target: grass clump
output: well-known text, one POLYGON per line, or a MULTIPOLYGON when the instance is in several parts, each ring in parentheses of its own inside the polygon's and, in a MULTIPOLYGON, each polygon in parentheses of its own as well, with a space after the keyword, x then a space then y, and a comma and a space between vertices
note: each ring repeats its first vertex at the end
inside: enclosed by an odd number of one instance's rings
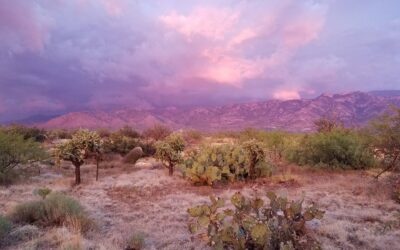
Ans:
POLYGON ((143 233, 133 233, 129 238, 127 242, 127 247, 126 245, 125 250, 140 250, 144 248, 145 244, 145 238, 143 233))
POLYGON ((20 204, 16 206, 10 215, 10 217, 15 223, 34 224, 41 226, 66 226, 74 230, 81 232, 85 232, 91 227, 92 223, 80 203, 76 200, 60 193, 50 193, 45 199, 37 201, 31 201, 20 204))
POLYGON ((3 240, 8 234, 11 230, 12 226, 11 222, 6 218, 0 215, 0 244, 3 240))

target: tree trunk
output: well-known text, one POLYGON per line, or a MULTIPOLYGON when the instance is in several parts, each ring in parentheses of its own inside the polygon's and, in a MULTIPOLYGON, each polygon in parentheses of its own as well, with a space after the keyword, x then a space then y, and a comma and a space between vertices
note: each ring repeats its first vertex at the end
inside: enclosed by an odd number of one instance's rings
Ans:
POLYGON ((172 176, 174 171, 174 167, 173 164, 170 163, 169 166, 169 175, 172 176))
POLYGON ((395 168, 397 161, 398 158, 400 153, 397 153, 389 166, 378 174, 375 178, 377 179, 384 173, 394 168, 395 168))
POLYGON ((96 157, 96 181, 98 181, 99 173, 99 159, 100 158, 96 157))
POLYGON ((81 183, 80 170, 80 164, 74 164, 75 166, 75 184, 78 185, 81 183))
POLYGON ((251 161, 250 159, 249 171, 249 175, 250 179, 256 178, 255 177, 255 171, 256 157, 252 156, 251 161))

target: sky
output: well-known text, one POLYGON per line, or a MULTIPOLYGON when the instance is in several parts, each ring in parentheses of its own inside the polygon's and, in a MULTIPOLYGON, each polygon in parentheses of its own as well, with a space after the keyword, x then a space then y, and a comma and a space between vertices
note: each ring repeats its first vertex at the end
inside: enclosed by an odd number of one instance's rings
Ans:
POLYGON ((339 93, 353 91, 400 89, 400 1, 394 0, 189 0, 0 0, 0 121, 18 119, 39 114, 47 115, 84 110, 107 110, 126 107, 133 108, 154 108, 172 106, 218 105, 237 102, 246 102, 273 99, 283 100, 314 97, 322 93, 339 93))

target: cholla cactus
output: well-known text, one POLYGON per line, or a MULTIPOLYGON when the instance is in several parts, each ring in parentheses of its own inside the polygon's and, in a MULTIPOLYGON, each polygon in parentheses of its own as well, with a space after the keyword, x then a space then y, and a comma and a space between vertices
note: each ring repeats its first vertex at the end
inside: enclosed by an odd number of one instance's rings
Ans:
POLYGON ((181 135, 177 134, 171 134, 163 141, 157 142, 156 145, 156 152, 155 156, 158 160, 162 161, 169 170, 169 175, 173 175, 174 170, 174 166, 182 162, 182 153, 185 147, 184 140, 181 135))
POLYGON ((58 146, 55 152, 56 161, 65 160, 70 161, 74 165, 75 169, 75 182, 77 185, 81 183, 80 172, 80 167, 85 161, 89 157, 94 156, 97 162, 96 179, 98 178, 98 164, 101 158, 103 142, 97 132, 93 132, 88 130, 79 130, 72 135, 72 139, 65 143, 58 146))
POLYGON ((307 207, 304 211, 303 206, 303 200, 289 202, 286 198, 277 196, 273 193, 266 193, 270 200, 270 205, 265 207, 263 199, 259 198, 249 199, 238 192, 231 197, 231 203, 235 209, 223 209, 224 205, 224 200, 213 197, 210 197, 211 205, 204 204, 188 209, 188 213, 193 218, 189 226, 190 233, 206 232, 210 245, 215 249, 302 249, 300 238, 304 233, 305 222, 314 219, 321 219, 325 213, 314 205, 307 207))

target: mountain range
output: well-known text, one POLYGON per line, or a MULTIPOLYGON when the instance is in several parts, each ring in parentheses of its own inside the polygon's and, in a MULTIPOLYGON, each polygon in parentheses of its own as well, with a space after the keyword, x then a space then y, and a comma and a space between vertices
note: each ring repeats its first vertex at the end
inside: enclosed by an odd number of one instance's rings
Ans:
POLYGON ((361 126, 385 111, 392 105, 400 107, 400 91, 376 91, 372 92, 354 92, 342 94, 324 94, 312 99, 286 100, 270 100, 259 102, 243 103, 211 107, 181 108, 173 107, 146 109, 133 109, 127 108, 110 111, 92 111, 72 112, 52 118, 44 122, 32 124, 43 128, 63 128, 68 129, 81 128, 103 128, 116 129, 125 125, 131 126, 137 129, 142 130, 155 124, 163 124, 175 129, 196 129, 206 131, 229 130, 237 130, 251 127, 268 130, 277 129, 300 132, 311 131, 315 128, 312 122, 322 117, 331 117, 342 122, 347 126, 361 126))

